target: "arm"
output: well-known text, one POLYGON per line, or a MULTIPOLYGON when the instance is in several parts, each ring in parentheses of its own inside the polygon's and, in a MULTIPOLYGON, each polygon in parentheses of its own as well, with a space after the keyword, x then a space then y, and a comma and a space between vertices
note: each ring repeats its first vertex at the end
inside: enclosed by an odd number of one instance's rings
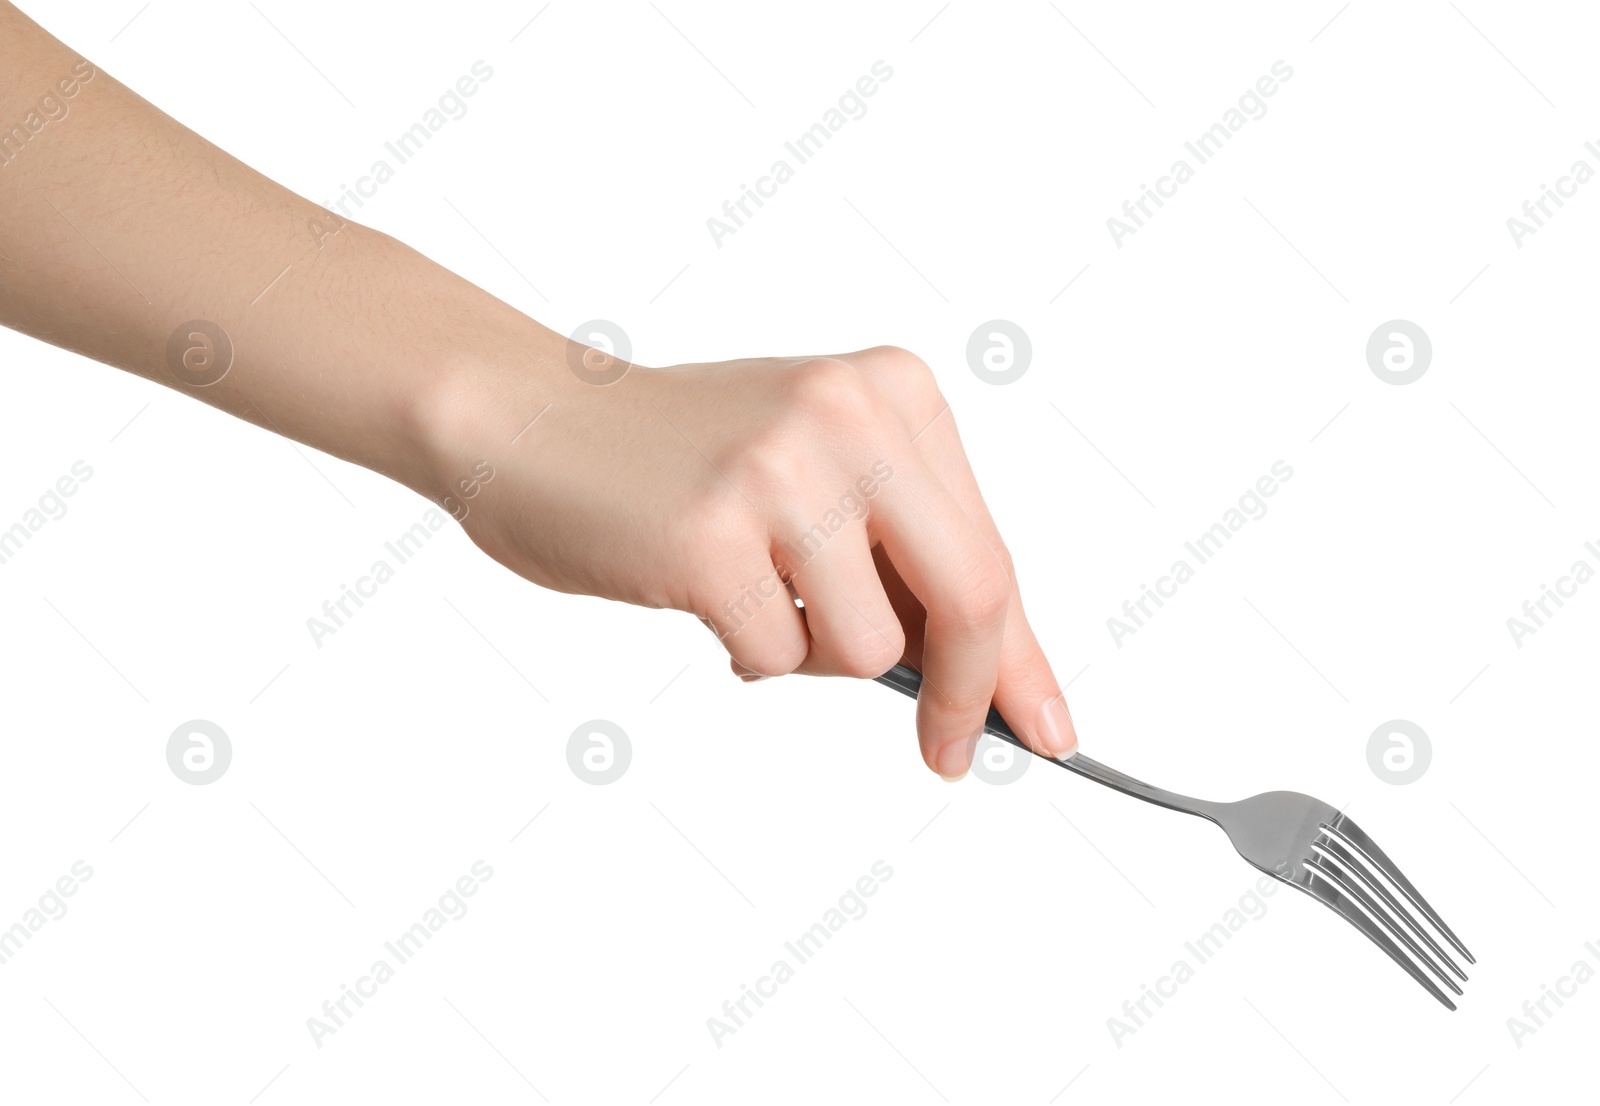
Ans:
POLYGON ((303 200, 199 137, 69 50, 9 4, 0 1, 0 128, 0 184, 0 323, 176 389, 252 422, 390 476, 436 502, 454 505, 471 490, 471 511, 452 511, 482 550, 542 586, 694 613, 719 636, 742 677, 802 672, 874 677, 904 657, 926 674, 917 723, 925 762, 947 778, 965 773, 991 699, 1035 748, 1060 756, 1077 744, 1058 686, 1025 618, 1004 548, 965 458, 951 415, 926 366, 902 350, 881 348, 829 357, 767 359, 656 369, 603 361, 393 239, 303 200))

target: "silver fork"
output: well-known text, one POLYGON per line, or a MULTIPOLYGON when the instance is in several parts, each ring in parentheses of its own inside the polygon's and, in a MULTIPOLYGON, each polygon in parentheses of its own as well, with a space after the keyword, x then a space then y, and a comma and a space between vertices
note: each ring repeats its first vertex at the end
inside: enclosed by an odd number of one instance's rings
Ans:
MULTIPOLYGON (((1221 827, 1242 857, 1262 871, 1311 895, 1359 929, 1449 1010, 1457 1008, 1433 977, 1458 996, 1463 993, 1455 978, 1466 981, 1465 973, 1417 918, 1419 914, 1470 964, 1476 960, 1388 856, 1352 820, 1327 803, 1297 792, 1266 792, 1236 802, 1220 803, 1191 798, 1146 784, 1079 753, 1063 761, 1035 753, 1043 759, 1121 792, 1163 807, 1206 818, 1221 827)), ((899 664, 877 680, 915 699, 923 683, 919 672, 899 664)), ((986 732, 1032 753, 993 708, 986 719, 986 732)))

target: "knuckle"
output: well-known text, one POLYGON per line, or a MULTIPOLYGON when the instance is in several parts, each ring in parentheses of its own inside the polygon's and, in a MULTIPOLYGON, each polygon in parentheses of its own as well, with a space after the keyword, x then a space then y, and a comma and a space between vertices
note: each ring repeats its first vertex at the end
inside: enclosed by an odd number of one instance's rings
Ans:
POLYGON ((864 358, 868 364, 878 371, 896 374, 928 373, 927 365, 923 360, 910 351, 901 347, 890 345, 881 345, 864 351, 864 358))
POLYGON ((972 736, 974 721, 985 717, 992 703, 992 694, 964 680, 965 686, 955 688, 942 686, 927 698, 926 715, 918 719, 926 724, 926 732, 939 743, 972 736))
POLYGON ((1014 559, 1007 545, 1001 539, 993 538, 990 543, 995 555, 999 568, 1006 580, 1008 591, 1015 585, 1016 577, 1016 571, 1014 559))
POLYGON ((942 622, 964 636, 974 636, 989 630, 1004 618, 1010 601, 1010 583, 998 565, 991 563, 966 574, 961 586, 950 602, 942 622))
POLYGON ((693 498, 673 528, 680 553, 690 556, 689 564, 713 559, 719 551, 742 549, 746 544, 746 536, 753 530, 749 507, 737 492, 719 480, 701 489, 693 498))
POLYGON ((958 693, 940 703, 952 737, 966 736, 971 727, 968 720, 984 718, 992 702, 991 697, 972 693, 958 693))
POLYGON ((874 374, 896 390, 907 390, 920 397, 938 394, 937 382, 933 371, 925 361, 910 351, 896 346, 880 346, 866 351, 865 360, 874 374))
POLYGON ((791 407, 804 419, 834 423, 858 419, 871 410, 874 402, 866 382, 859 372, 848 363, 834 359, 820 358, 804 362, 793 369, 789 383, 791 407))
POLYGON ((761 674, 769 676, 779 676, 793 673, 806 659, 809 649, 802 639, 786 640, 766 640, 752 646, 740 659, 743 664, 761 674))
POLYGON ((879 393, 900 411, 909 424, 915 424, 918 429, 925 428, 944 411, 948 404, 939 387, 936 376, 927 363, 908 350, 892 346, 880 346, 865 352, 863 361, 879 393))
POLYGON ((785 501, 797 489, 803 487, 808 477, 808 467, 804 459, 783 433, 767 432, 748 439, 729 457, 718 465, 727 473, 728 478, 738 489, 747 489, 764 500, 785 501))
POLYGON ((808 644, 785 607, 790 603, 787 591, 776 575, 769 574, 757 580, 731 583, 726 580, 705 581, 696 590, 695 609, 701 610, 721 644, 736 661, 755 672, 770 676, 789 674, 800 666, 808 656, 808 644))
POLYGON ((881 632, 874 628, 867 629, 847 647, 837 650, 840 670, 843 675, 861 679, 871 679, 881 675, 899 662, 904 652, 904 633, 896 626, 881 632))

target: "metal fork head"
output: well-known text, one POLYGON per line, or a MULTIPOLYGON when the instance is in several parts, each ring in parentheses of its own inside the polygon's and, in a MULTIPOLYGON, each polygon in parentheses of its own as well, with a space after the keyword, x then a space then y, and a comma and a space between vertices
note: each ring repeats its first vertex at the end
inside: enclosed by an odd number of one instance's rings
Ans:
POLYGON ((1435 933, 1469 963, 1475 962, 1470 953, 1388 856, 1350 819, 1329 804, 1303 794, 1279 791, 1260 794, 1236 803, 1214 805, 1210 812, 1243 857, 1260 869, 1316 898, 1360 930, 1448 1009, 1457 1009, 1439 982, 1457 995, 1463 994, 1455 979, 1466 980, 1466 975, 1436 939, 1435 933))
MULTIPOLYGON (((1434 937, 1434 932, 1472 964, 1471 954, 1387 855, 1356 824, 1331 805, 1297 792, 1267 792, 1231 804, 1200 800, 1154 787, 1081 754, 1054 764, 1146 802, 1209 819, 1225 830, 1239 853, 1255 867, 1313 896, 1358 928, 1449 1010, 1457 1008, 1433 977, 1457 994, 1463 993, 1449 973, 1465 981, 1466 975, 1434 937)), ((899 664, 877 680, 915 698, 923 682, 919 672, 899 664)), ((1022 749, 1029 748, 992 708, 985 728, 1022 749)))

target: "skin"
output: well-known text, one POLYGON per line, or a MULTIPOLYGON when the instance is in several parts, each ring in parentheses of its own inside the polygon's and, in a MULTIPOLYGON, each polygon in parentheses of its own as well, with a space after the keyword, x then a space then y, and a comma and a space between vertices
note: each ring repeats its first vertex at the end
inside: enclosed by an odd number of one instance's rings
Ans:
POLYGON ((182 126, 64 46, 11 5, 0 1, 0 128, 0 180, 0 323, 183 392, 263 427, 380 472, 447 507, 474 491, 462 527, 488 555, 542 587, 693 613, 715 633, 746 680, 792 673, 874 677, 902 660, 925 673, 916 724, 924 763, 948 780, 966 774, 991 700, 1036 751, 1069 756, 1078 743, 1056 679, 1026 619, 1011 563, 964 453, 952 413, 926 363, 900 348, 647 369, 574 344, 383 233, 347 220, 288 191, 182 126), (196 385, 173 368, 219 366, 234 352, 220 381, 196 385), (209 319, 226 339, 181 324, 209 319), (493 481, 474 485, 471 474, 489 464, 493 481))

